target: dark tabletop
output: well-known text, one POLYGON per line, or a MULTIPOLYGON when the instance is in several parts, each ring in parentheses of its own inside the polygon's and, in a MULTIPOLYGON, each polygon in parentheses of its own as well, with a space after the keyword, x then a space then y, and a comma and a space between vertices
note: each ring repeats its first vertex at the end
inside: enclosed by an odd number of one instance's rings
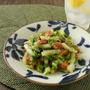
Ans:
POLYGON ((50 5, 63 6, 64 4, 64 0, 0 0, 0 5, 5 5, 10 4, 8 5, 13 4, 46 4, 50 5))
MULTIPOLYGON (((12 5, 17 4, 45 4, 59 6, 64 6, 64 0, 0 0, 0 5, 10 5, 14 4, 12 5)), ((6 86, 7 85, 5 85, 1 83, 0 84, 0 90, 15 90, 11 88, 6 86)))

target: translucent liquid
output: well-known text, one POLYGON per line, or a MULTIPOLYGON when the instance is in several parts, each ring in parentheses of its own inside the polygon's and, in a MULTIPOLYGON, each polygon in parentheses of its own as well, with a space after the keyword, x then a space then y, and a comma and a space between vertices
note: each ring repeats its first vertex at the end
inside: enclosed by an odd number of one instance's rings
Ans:
POLYGON ((90 24, 90 0, 65 0, 65 9, 67 20, 67 21, 78 25, 86 29, 88 29, 90 24))

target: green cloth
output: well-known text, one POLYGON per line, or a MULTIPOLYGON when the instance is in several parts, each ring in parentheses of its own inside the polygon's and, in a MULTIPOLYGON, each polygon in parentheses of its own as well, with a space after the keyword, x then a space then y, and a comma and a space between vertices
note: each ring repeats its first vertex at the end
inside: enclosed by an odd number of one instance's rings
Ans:
POLYGON ((50 87, 52 86, 42 86, 34 84, 31 83, 20 78, 15 74, 12 72, 11 71, 6 64, 3 58, 3 47, 5 42, 10 35, 17 30, 23 26, 31 23, 39 21, 52 20, 57 20, 66 21, 64 9, 63 7, 59 7, 46 5, 9 5, 3 6, 4 5, 0 6, 0 82, 8 86, 16 89, 17 90, 88 90, 90 87, 90 74, 86 77, 83 79, 79 81, 68 85, 62 86, 50 87))

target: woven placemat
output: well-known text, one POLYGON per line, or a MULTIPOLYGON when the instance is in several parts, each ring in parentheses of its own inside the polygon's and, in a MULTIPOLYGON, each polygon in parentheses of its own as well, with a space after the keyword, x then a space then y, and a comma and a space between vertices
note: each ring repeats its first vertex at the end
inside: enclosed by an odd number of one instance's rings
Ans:
POLYGON ((13 5, 9 6, 11 5, 2 6, 4 5, 0 6, 0 82, 4 84, 17 90, 88 90, 90 87, 90 73, 88 76, 81 80, 77 82, 70 84, 71 85, 59 86, 54 87, 48 86, 42 86, 34 84, 33 84, 22 79, 17 76, 17 75, 10 71, 10 70, 7 66, 3 58, 3 47, 5 42, 10 35, 21 27, 28 24, 39 21, 53 20, 57 20, 66 21, 64 9, 63 7, 59 7, 46 5, 13 5))

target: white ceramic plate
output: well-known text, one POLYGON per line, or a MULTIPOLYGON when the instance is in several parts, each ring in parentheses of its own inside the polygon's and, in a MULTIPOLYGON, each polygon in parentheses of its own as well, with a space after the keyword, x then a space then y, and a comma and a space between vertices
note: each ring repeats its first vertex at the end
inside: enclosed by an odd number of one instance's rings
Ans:
POLYGON ((5 60, 8 65, 12 70, 13 71, 21 77, 31 82, 37 83, 43 85, 59 85, 71 83, 71 82, 79 80, 87 75, 90 70, 90 54, 89 56, 90 52, 90 37, 89 33, 88 33, 78 26, 75 25, 70 23, 66 23, 61 21, 41 21, 43 22, 39 22, 27 25, 23 27, 14 33, 14 34, 9 37, 5 45, 4 50, 4 56, 5 60), (77 64, 76 62, 76 67, 73 73, 66 73, 58 72, 54 74, 45 76, 43 76, 43 74, 36 72, 38 71, 31 70, 25 67, 21 62, 23 54, 22 49, 23 51, 23 43, 29 39, 31 35, 36 34, 38 32, 44 31, 47 30, 51 30, 51 29, 55 31, 58 30, 64 30, 64 32, 68 35, 70 35, 73 39, 74 41, 79 47, 83 52, 81 55, 82 58, 83 56, 83 60, 78 62, 77 64))

